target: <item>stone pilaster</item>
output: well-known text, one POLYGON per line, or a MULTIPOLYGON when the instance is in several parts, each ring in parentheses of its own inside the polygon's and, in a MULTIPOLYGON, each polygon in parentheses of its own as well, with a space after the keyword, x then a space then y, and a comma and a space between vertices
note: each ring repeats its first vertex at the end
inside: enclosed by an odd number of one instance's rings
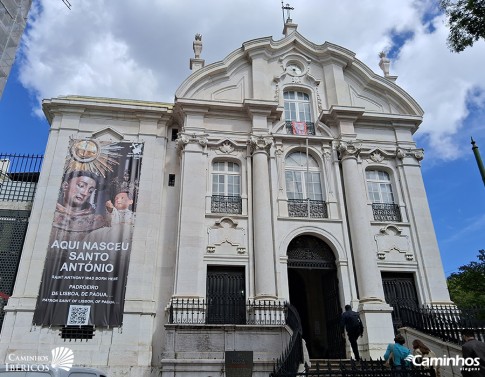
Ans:
POLYGON ((423 289, 422 296, 423 304, 451 304, 445 277, 428 202, 421 171, 420 162, 424 157, 424 153, 422 149, 415 149, 397 148, 396 155, 399 169, 401 173, 402 186, 404 195, 406 199, 409 219, 412 229, 413 241, 415 245, 415 249, 420 251, 416 255, 418 263, 418 272, 420 275, 420 279, 425 284, 427 289, 423 289))
POLYGON ((181 189, 180 198, 181 202, 180 211, 175 280, 174 291, 175 296, 203 297, 206 292, 200 291, 199 274, 206 274, 199 269, 202 264, 202 251, 201 246, 206 243, 206 231, 204 222, 205 216, 205 202, 206 158, 204 157, 207 141, 205 134, 191 133, 180 133, 176 144, 180 150, 182 159, 181 180, 180 185, 181 189))

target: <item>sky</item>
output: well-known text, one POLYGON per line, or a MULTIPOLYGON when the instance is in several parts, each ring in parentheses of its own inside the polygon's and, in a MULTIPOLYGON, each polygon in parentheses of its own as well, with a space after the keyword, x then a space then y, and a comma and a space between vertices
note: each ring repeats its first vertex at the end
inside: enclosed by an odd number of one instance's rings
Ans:
MULTIPOLYGON (((201 57, 208 64, 221 60, 248 40, 270 36, 275 40, 282 39, 283 19, 280 0, 195 1, 191 0, 95 0, 71 1, 71 10, 60 0, 34 0, 25 33, 0 104, 0 153, 44 154, 50 127, 41 110, 42 99, 66 95, 81 95, 167 102, 173 102, 176 89, 190 73, 188 60, 193 57, 192 43, 196 33, 202 34, 203 48, 201 57)), ((379 52, 386 51, 391 60, 390 74, 398 77, 396 83, 414 97, 425 111, 424 120, 414 137, 418 147, 425 149, 422 171, 446 275, 457 271, 458 267, 476 259, 479 249, 485 248, 485 189, 471 149, 470 137, 475 139, 485 159, 485 42, 481 40, 460 54, 450 52, 446 43, 448 32, 446 20, 439 10, 435 0, 394 0, 386 1, 364 0, 291 0, 291 18, 305 38, 317 44, 327 41, 344 47, 356 53, 356 57, 380 75, 379 52)))

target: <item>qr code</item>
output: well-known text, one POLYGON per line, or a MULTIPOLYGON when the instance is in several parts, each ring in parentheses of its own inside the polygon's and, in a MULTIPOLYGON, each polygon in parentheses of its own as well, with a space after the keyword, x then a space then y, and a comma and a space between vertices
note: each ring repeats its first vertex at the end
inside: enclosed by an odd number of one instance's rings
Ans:
POLYGON ((90 311, 91 307, 89 306, 77 305, 70 305, 69 310, 68 316, 67 325, 88 325, 89 321, 90 311))

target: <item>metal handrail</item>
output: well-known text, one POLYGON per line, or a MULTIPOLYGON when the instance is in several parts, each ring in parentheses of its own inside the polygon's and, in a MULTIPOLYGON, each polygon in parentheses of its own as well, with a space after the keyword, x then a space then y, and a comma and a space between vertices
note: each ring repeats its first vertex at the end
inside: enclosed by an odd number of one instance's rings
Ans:
POLYGON ((293 332, 288 345, 281 356, 277 359, 270 377, 276 377, 286 375, 291 375, 297 372, 299 365, 303 363, 302 329, 302 327, 299 315, 295 307, 288 303, 284 304, 287 307, 286 324, 291 328, 293 332))
POLYGON ((402 326, 407 326, 449 342, 461 344, 462 340, 461 332, 466 329, 474 332, 477 340, 485 341, 485 308, 466 308, 461 309, 455 306, 435 305, 430 306, 424 306, 420 308, 404 306, 399 308, 401 315, 402 326))

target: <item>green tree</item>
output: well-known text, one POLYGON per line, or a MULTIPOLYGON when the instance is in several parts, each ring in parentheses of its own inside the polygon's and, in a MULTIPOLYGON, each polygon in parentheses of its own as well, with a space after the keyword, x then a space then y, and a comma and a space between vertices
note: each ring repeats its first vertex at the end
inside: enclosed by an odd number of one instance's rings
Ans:
POLYGON ((465 308, 476 307, 485 308, 485 250, 479 250, 478 261, 473 261, 466 265, 459 267, 459 272, 453 273, 447 278, 448 287, 452 301, 460 308, 465 308))
POLYGON ((448 45, 451 51, 459 53, 468 47, 473 46, 474 42, 480 39, 485 39, 485 0, 440 0, 440 8, 444 11, 448 18, 448 24, 450 28, 450 32, 448 38, 448 45))

